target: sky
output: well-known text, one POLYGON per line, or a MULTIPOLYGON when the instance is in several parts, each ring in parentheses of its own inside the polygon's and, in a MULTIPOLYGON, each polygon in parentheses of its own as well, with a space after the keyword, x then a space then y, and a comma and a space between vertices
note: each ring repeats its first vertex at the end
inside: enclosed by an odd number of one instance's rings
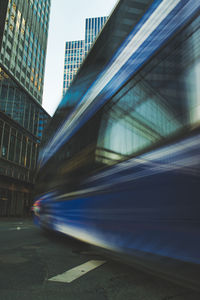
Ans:
POLYGON ((85 18, 92 17, 109 16, 118 1, 119 0, 51 0, 51 7, 49 28, 46 61, 44 83, 43 103, 42 105, 47 112, 52 116, 62 98, 62 91, 64 67, 64 60, 65 42, 67 41, 84 39, 85 29, 85 18))

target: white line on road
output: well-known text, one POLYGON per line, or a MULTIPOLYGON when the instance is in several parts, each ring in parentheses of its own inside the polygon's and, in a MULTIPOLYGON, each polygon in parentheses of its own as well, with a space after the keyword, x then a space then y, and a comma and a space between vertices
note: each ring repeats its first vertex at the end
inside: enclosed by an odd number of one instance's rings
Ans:
POLYGON ((90 261, 71 269, 67 271, 62 274, 56 276, 49 279, 50 281, 63 282, 69 283, 80 277, 84 275, 88 272, 106 263, 106 261, 96 260, 90 260, 90 261))

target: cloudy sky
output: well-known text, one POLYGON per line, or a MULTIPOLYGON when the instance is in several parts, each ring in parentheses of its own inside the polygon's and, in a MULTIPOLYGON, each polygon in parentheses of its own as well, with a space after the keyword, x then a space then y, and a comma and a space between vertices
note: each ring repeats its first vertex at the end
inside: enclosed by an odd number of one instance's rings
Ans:
POLYGON ((84 39, 85 18, 90 17, 108 16, 112 11, 118 1, 119 0, 51 0, 51 9, 49 29, 46 63, 44 84, 43 105, 44 109, 51 115, 52 115, 61 99, 62 92, 64 60, 65 41, 84 39))

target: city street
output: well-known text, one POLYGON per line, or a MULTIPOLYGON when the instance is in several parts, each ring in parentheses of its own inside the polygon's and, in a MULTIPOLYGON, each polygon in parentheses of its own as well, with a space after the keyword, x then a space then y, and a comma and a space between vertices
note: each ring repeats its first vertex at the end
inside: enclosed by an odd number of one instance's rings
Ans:
POLYGON ((0 300, 200 300, 200 204, 199 200, 200 156, 200 1, 196 0, 76 0, 72 1, 60 0, 0 0, 0 300), (32 213, 42 228, 33 223, 32 213))
POLYGON ((200 294, 154 276, 146 274, 116 260, 107 255, 102 254, 100 250, 91 246, 67 237, 42 233, 33 223, 31 219, 22 220, 16 219, 0 219, 0 226, 1 243, 0 250, 0 300, 7 300, 24 299, 35 300, 53 300, 57 299, 62 300, 85 300, 135 300, 151 300, 166 300, 170 299, 177 300, 196 300, 200 299, 200 294))

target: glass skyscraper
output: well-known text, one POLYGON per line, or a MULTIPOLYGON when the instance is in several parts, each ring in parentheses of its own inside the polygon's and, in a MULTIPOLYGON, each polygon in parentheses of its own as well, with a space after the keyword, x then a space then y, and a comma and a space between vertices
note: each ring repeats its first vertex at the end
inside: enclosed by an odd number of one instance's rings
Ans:
POLYGON ((66 42, 65 52, 64 71, 64 75, 63 92, 63 96, 69 87, 82 62, 84 58, 84 46, 85 44, 83 40, 80 40, 76 41, 70 41, 66 42))
POLYGON ((39 144, 43 133, 44 128, 50 117, 41 106, 42 100, 44 73, 50 6, 50 0, 5 0, 0 2, 0 215, 22 215, 31 203, 33 186, 35 177, 36 165, 39 144))
POLYGON ((21 0, 7 0, 7 10, 5 18, 3 38, 0 54, 0 64, 3 64, 5 69, 9 71, 11 75, 15 77, 25 89, 40 103, 42 102, 42 98, 44 74, 45 57, 47 42, 47 35, 49 20, 50 4, 50 0, 31 0, 27 1, 21 0))
POLYGON ((65 94, 70 85, 80 66, 85 56, 86 56, 94 42, 101 30, 107 19, 107 17, 98 17, 94 18, 87 18, 85 21, 85 40, 74 41, 70 41, 66 42, 65 50, 64 67, 63 93, 63 95, 65 94))
POLYGON ((107 17, 97 17, 95 18, 87 18, 85 22, 85 54, 86 56, 90 49, 105 23, 107 19, 107 17))

